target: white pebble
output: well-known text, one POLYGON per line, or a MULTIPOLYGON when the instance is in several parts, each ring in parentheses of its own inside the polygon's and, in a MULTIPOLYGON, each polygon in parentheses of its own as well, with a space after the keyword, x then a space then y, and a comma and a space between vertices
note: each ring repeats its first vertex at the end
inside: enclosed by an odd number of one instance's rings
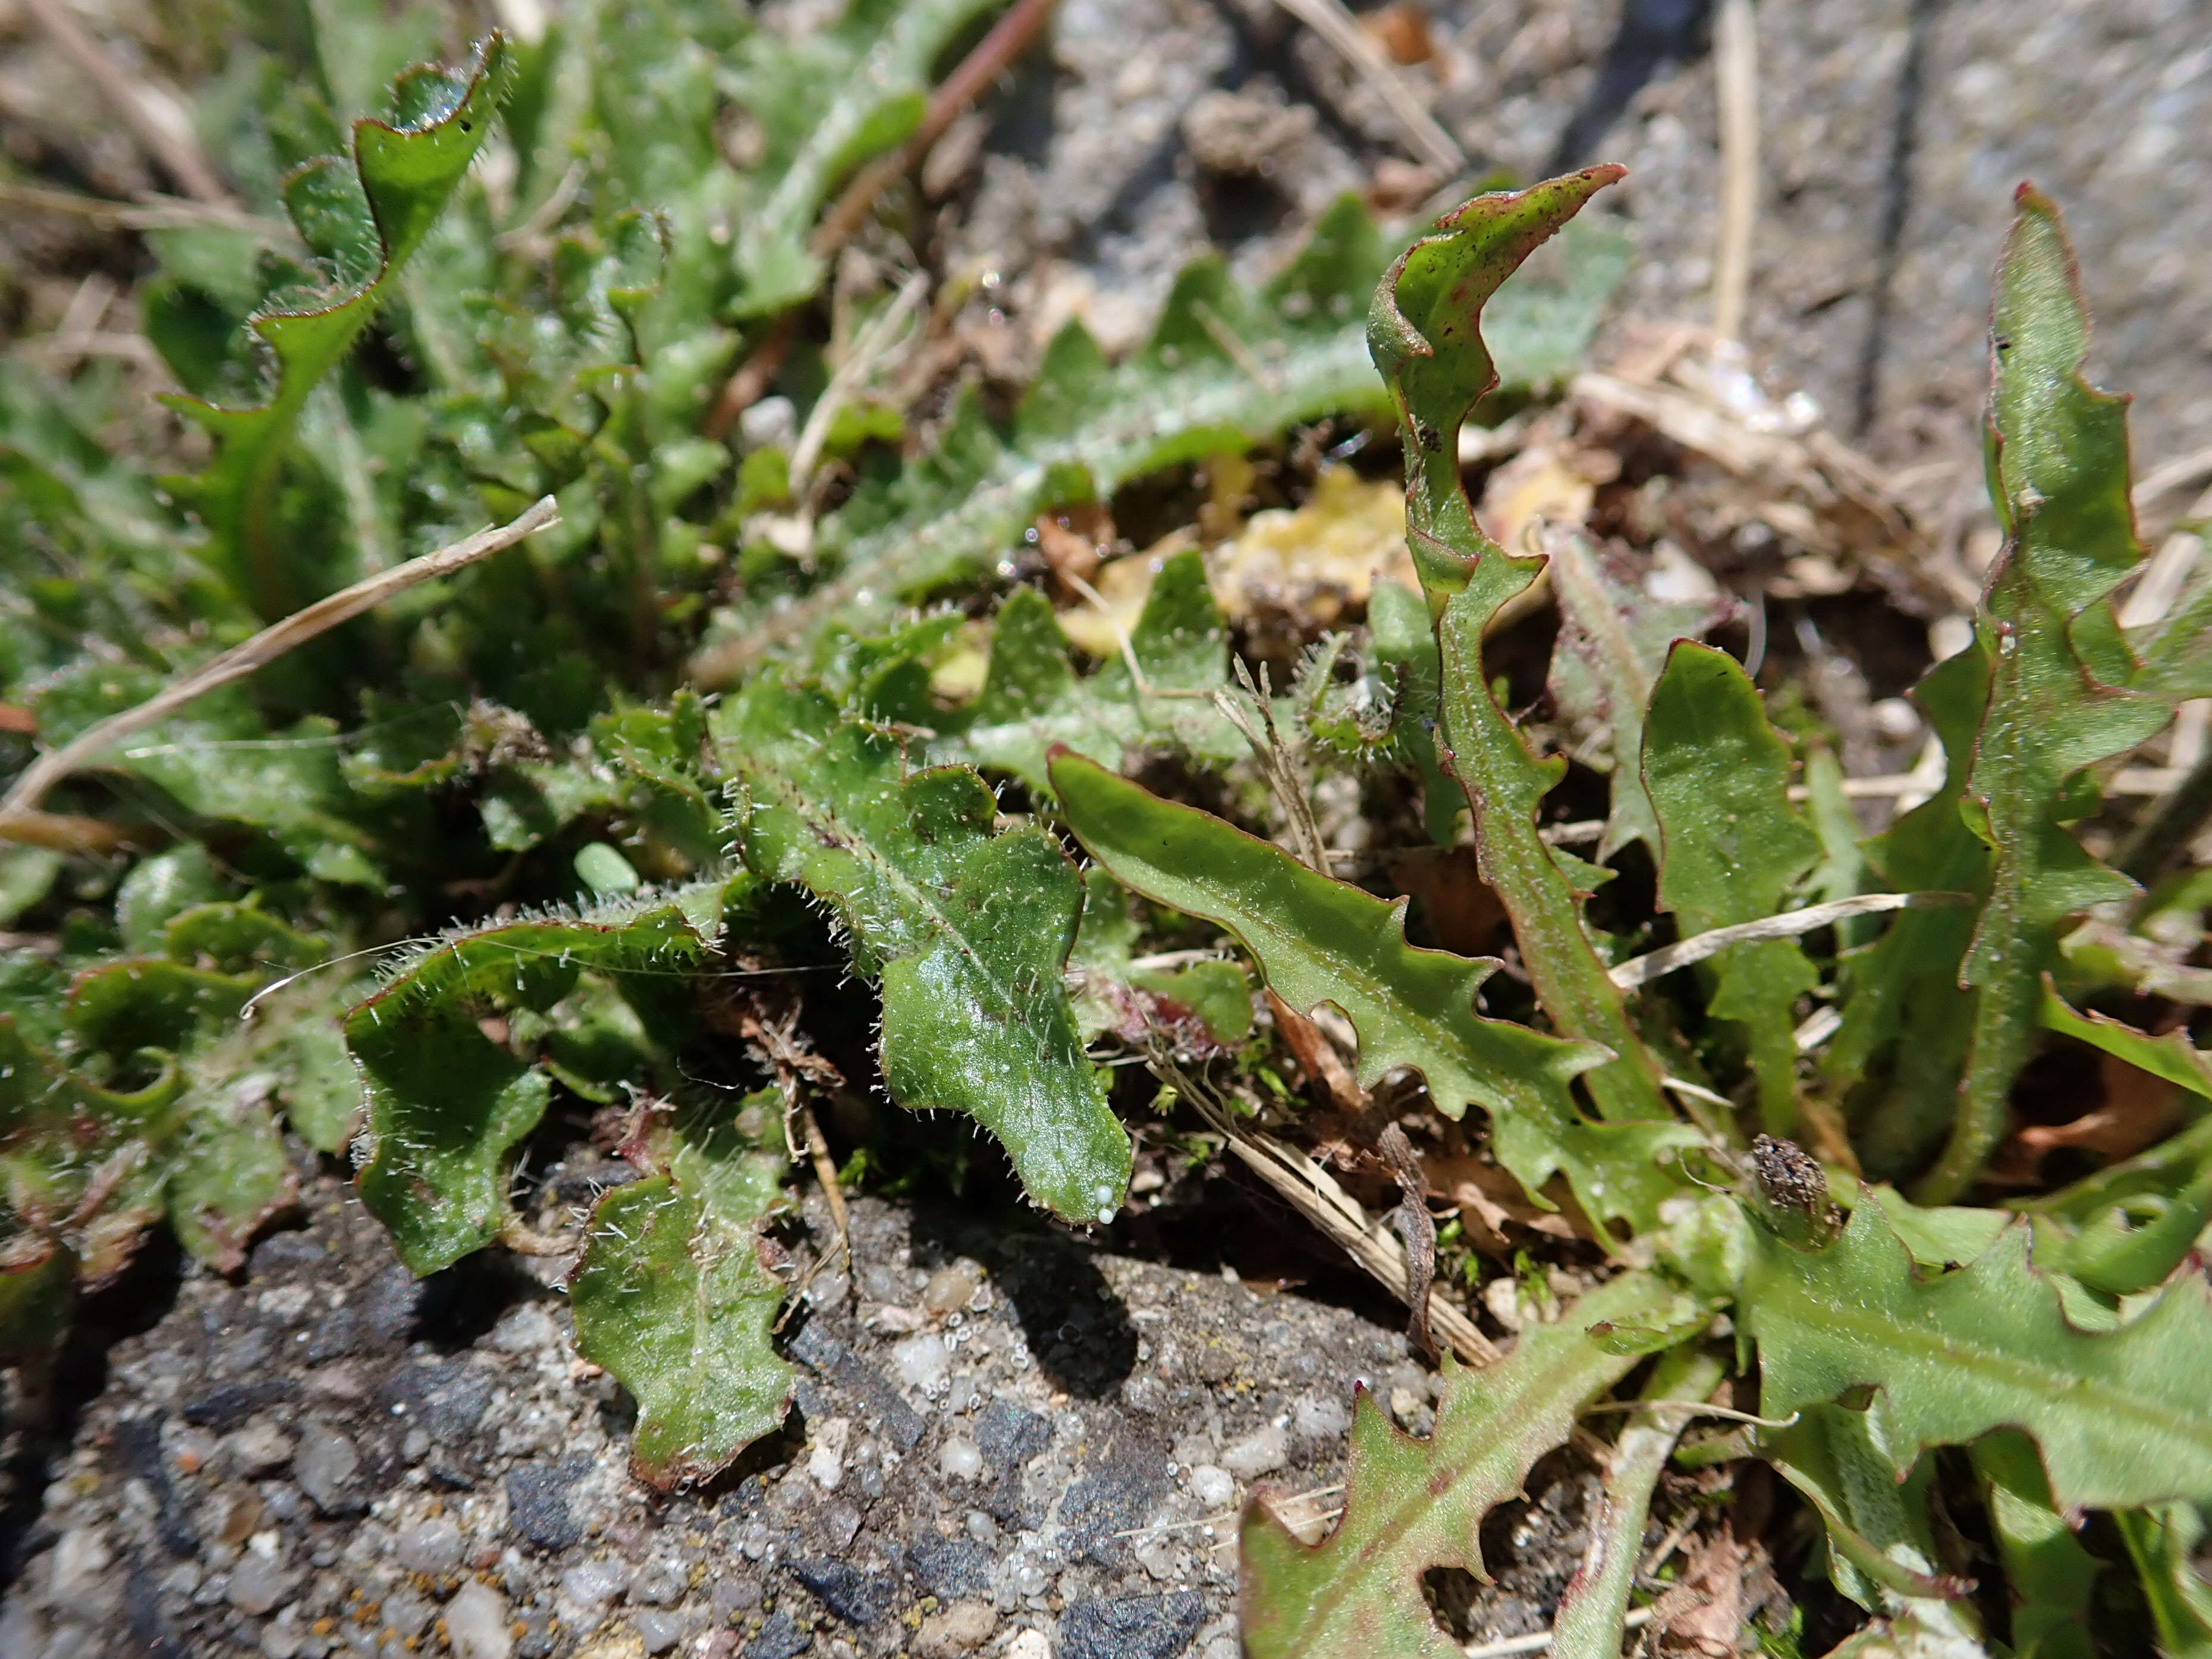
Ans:
POLYGON ((940 1389, 949 1376, 951 1354, 941 1336, 933 1332, 925 1332, 898 1341, 891 1349, 892 1368, 902 1385, 927 1392, 940 1389))
POLYGON ((511 1659, 513 1644, 508 1627, 508 1609, 505 1597, 481 1581, 471 1580, 463 1584, 446 1606, 445 1619, 448 1644, 455 1659, 511 1659))
POLYGON ((1221 1454, 1220 1465, 1231 1474, 1247 1480, 1283 1468, 1288 1458, 1287 1436, 1283 1429, 1269 1423, 1231 1443, 1221 1454))
POLYGON ((980 1449, 974 1441, 963 1436, 954 1436, 946 1440, 940 1449, 939 1466, 941 1473, 948 1478, 967 1480, 975 1479, 982 1468, 982 1457, 980 1449))
POLYGON ((1313 1440, 1330 1440, 1343 1435, 1350 1427, 1350 1413, 1340 1398, 1320 1394, 1304 1395, 1293 1407, 1292 1428, 1300 1438, 1313 1440))
POLYGON ((1190 1468, 1188 1477, 1189 1489, 1195 1498, 1210 1512, 1224 1509, 1235 1499, 1236 1480, 1226 1470, 1214 1465, 1202 1464, 1190 1468))

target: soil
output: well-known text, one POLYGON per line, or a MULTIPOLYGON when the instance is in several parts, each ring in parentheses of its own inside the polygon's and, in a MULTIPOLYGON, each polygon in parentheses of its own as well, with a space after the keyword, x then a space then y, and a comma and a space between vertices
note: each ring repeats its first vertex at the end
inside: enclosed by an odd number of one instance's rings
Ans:
MULTIPOLYGON (((1234 1659, 1232 1512, 1259 1480, 1328 1504, 1358 1382, 1407 1429, 1425 1429, 1435 1388, 1382 1291, 1322 1267, 1235 1175, 1215 1171, 1102 1245, 1001 1212, 858 1200, 849 1262, 813 1277, 785 1334, 801 1376, 788 1429, 713 1487, 662 1498, 629 1477, 625 1400, 611 1379, 574 1360, 561 1294, 500 1255, 414 1283, 334 1171, 309 1166, 300 1225, 264 1238, 235 1282, 182 1266, 159 1249, 86 1313, 46 1434, 18 1428, 9 1443, 0 1659, 130 1654, 582 1656, 1006 1655, 1007 1659, 1234 1659)), ((2095 362, 2107 383, 2135 392, 2136 453, 2149 465, 2212 445, 2212 271, 2194 245, 2212 216, 2212 52, 2199 0, 1810 0, 1760 8, 1763 179, 1748 343, 1882 462, 1943 495, 1974 489, 1985 289, 2015 181, 2030 175, 2068 210, 2101 325, 2095 362)), ((931 263, 984 281, 1010 380, 1059 319, 1080 313, 1111 347, 1139 339, 1177 267, 1206 246, 1258 270, 1344 189, 1420 199, 1388 111, 1327 49, 1267 0, 1061 0, 1047 42, 941 143, 921 178, 941 203, 931 263)), ((1632 176, 1611 198, 1641 250, 1620 305, 1632 318, 1708 316, 1717 175, 1712 76, 1699 0, 1435 0, 1420 30, 1430 54, 1404 71, 1483 173, 1619 159, 1632 176)), ((0 124, 20 164, 118 197, 161 182, 112 128, 89 128, 69 72, 0 0, 0 124)), ((1485 1534, 1497 1582, 1457 1598, 1468 1640, 1540 1630, 1579 1550, 1586 1468, 1567 1455, 1485 1534)), ((41 225, 5 234, 26 296, 9 322, 48 326, 86 270, 131 265, 85 228, 41 225)), ((811 1194, 793 1241, 801 1266, 828 1249, 829 1218, 811 1194)))

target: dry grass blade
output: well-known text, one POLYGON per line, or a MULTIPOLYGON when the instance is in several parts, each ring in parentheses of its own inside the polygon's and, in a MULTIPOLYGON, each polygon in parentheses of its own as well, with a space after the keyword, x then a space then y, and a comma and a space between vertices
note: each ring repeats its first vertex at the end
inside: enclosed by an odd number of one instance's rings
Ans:
MULTIPOLYGON (((1186 1095, 1226 1138, 1230 1149, 1266 1183, 1293 1206, 1368 1273, 1403 1300, 1410 1289, 1406 1247, 1386 1223, 1370 1215, 1319 1164, 1296 1148, 1261 1131, 1243 1127, 1214 1108, 1200 1090, 1190 1089, 1186 1095)), ((1429 1286, 1427 1311, 1430 1328, 1467 1364, 1482 1367, 1500 1358, 1500 1351, 1434 1285, 1429 1286)))
POLYGON ((1468 171, 1468 158, 1457 142, 1439 125, 1413 91, 1339 0, 1276 0, 1280 8, 1304 23, 1350 64, 1387 104, 1404 130, 1409 146, 1446 177, 1455 177, 1468 171))
POLYGON ((173 682, 146 702, 96 723, 60 748, 38 757, 19 777, 0 804, 0 839, 32 841, 40 821, 52 817, 38 811, 49 789, 114 744, 159 721, 211 690, 247 676, 284 653, 414 585, 453 573, 557 521, 556 502, 546 495, 507 525, 487 529, 450 546, 386 570, 303 608, 173 682))
POLYGON ((1714 283, 1715 332, 1723 343, 1741 340, 1747 307, 1757 203, 1759 131, 1756 25, 1751 0, 1720 0, 1714 19, 1714 55, 1720 123, 1721 184, 1714 283))
POLYGON ((1742 924, 1712 929, 1619 964, 1610 970, 1609 978, 1622 989, 1632 988, 1705 959, 1734 945, 1797 936, 1856 915, 1903 909, 1970 905, 1974 902, 1970 895, 1940 892, 1866 895, 1814 906, 1742 924))
POLYGON ((167 111, 156 107, 155 94, 122 67, 83 25, 67 0, 25 0, 25 7, 66 57, 76 64, 141 144, 187 194, 203 202, 232 207, 235 205, 193 142, 188 124, 163 118, 167 111))

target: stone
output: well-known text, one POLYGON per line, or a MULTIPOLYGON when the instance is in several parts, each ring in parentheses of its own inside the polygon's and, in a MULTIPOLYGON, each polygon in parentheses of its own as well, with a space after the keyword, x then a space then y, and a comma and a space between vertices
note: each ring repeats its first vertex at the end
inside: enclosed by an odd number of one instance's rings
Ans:
POLYGON ((49 1581, 49 1599, 55 1607, 65 1607, 86 1596, 100 1584, 112 1561, 112 1553, 100 1530, 91 1527, 73 1527, 65 1531, 52 1553, 49 1581))
POLYGON ((418 1638, 430 1626, 438 1611, 435 1604, 403 1587, 388 1594, 382 1600, 380 1615, 383 1625, 402 1638, 418 1638))
POLYGON ((560 1340, 560 1332, 551 1315, 540 1305, 526 1302, 503 1314, 489 1337, 489 1346, 504 1353, 523 1355, 556 1346, 560 1340))
POLYGON ((1183 1592, 1158 1596, 1117 1598, 1072 1603, 1061 1620, 1060 1659, 1176 1659, 1186 1650, 1204 1620, 1203 1599, 1194 1593, 1183 1592))
POLYGON ((843 1480, 845 1452, 852 1434, 850 1419, 842 1417, 831 1417, 814 1427, 806 1466, 810 1477, 825 1491, 835 1491, 843 1480))
POLYGON ((658 1655, 666 1652, 682 1640, 689 1622, 679 1614, 658 1609, 647 1609, 639 1612, 633 1617, 633 1626, 646 1655, 658 1655))
POLYGON ((941 1316, 968 1308, 983 1279, 978 1265, 963 1259, 939 1270, 930 1278, 922 1293, 921 1303, 926 1310, 941 1316))
POLYGON ((462 1561, 463 1540, 459 1527, 450 1518, 437 1517, 414 1525, 400 1534, 395 1544, 394 1557, 406 1571, 436 1577, 457 1571, 462 1561))
POLYGON ((355 1489, 361 1463, 360 1455, 352 1440, 339 1430, 319 1419, 309 1419, 303 1427, 301 1441, 293 1458, 293 1479, 323 1515, 332 1516, 358 1512, 367 1506, 355 1489))
POLYGON ((918 1659, 954 1659, 979 1649, 990 1638, 997 1626, 997 1613, 989 1607, 978 1601, 957 1602, 928 1616, 919 1627, 914 1649, 918 1659))
POLYGON ((1054 1434, 1050 1420, 1001 1398, 992 1401, 977 1418, 974 1430, 975 1442, 994 1470, 1003 1475, 1019 1469, 1049 1448, 1054 1434))
POLYGON ((763 1601, 762 1587, 757 1580, 748 1577, 731 1577, 717 1580, 710 1594, 709 1606, 717 1625, 727 1624, 736 1615, 757 1608, 763 1601))
POLYGON ((1249 1480, 1284 1468, 1288 1460, 1287 1436, 1282 1427, 1269 1422, 1231 1443, 1221 1453, 1220 1467, 1237 1477, 1249 1480))
POLYGON ((788 1615, 780 1612, 772 1615, 743 1649, 743 1659, 795 1659, 812 1644, 812 1632, 795 1624, 788 1615))
POLYGON ((1326 1441, 1344 1436, 1351 1426, 1351 1413, 1342 1401, 1333 1395, 1310 1394, 1302 1396, 1292 1408, 1292 1430, 1301 1440, 1326 1441))
POLYGON ((567 1493, 576 1475, 568 1466, 541 1463, 516 1468, 508 1473, 506 1481, 511 1526, 531 1543, 550 1553, 573 1548, 582 1538, 582 1527, 571 1512, 567 1493))
POLYGON ((964 1436, 957 1435, 948 1438, 940 1449, 939 1462, 940 1472, 948 1478, 966 1480, 974 1480, 981 1472, 983 1466, 982 1454, 975 1441, 964 1436))
POLYGON ((902 1385, 931 1395, 941 1392, 949 1376, 951 1354, 942 1336, 932 1330, 910 1336, 896 1344, 891 1350, 892 1372, 902 1385))
POLYGON ((1004 1659, 1054 1659, 1052 1641, 1041 1631, 1030 1627, 1018 1632, 1004 1651, 1004 1659))
POLYGON ((600 1559, 580 1563, 568 1569, 559 1578, 559 1592, 582 1610, 596 1613, 625 1593, 632 1576, 620 1561, 600 1559))
POLYGON ((473 1579, 464 1583, 446 1606, 445 1616, 447 1642, 454 1659, 511 1659, 513 1645, 506 1598, 489 1585, 473 1579))
POLYGON ((295 1442, 272 1422, 259 1418, 229 1436, 225 1445, 240 1474, 256 1477, 269 1474, 290 1461, 295 1450, 295 1442))
POLYGON ((688 1575, 681 1563, 664 1558, 653 1559, 639 1568, 630 1579, 628 1594, 631 1601, 644 1606, 666 1607, 682 1600, 688 1585, 688 1575))
POLYGON ((944 1539, 931 1533, 908 1546, 907 1565, 923 1592, 946 1601, 983 1594, 988 1589, 992 1554, 972 1539, 944 1539))
POLYGON ((260 1618, 292 1596, 300 1576, 273 1553, 248 1548, 231 1570, 228 1592, 229 1601, 239 1611, 252 1617, 260 1618))
POLYGON ((792 1574, 814 1593, 835 1616, 854 1626, 866 1626, 883 1617, 890 1607, 893 1588, 884 1577, 866 1572, 848 1562, 801 1559, 791 1563, 792 1574))
POLYGON ((1188 1468, 1187 1478, 1191 1494, 1210 1512, 1222 1510, 1233 1502, 1237 1490, 1235 1479, 1225 1470, 1217 1466, 1203 1464, 1188 1468))

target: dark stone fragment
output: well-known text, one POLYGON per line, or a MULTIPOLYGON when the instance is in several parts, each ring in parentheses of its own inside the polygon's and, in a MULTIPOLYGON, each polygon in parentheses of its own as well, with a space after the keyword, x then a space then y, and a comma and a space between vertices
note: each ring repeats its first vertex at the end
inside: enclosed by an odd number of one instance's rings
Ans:
POLYGON ((448 1447, 462 1445, 472 1437, 495 1390, 491 1378, 459 1359, 401 1368, 393 1374, 383 1391, 386 1411, 420 1425, 439 1444, 448 1447), (392 1413, 391 1407, 404 1406, 404 1412, 392 1413))
POLYGON ((131 1641, 127 1651, 136 1659, 186 1659, 187 1650, 183 1646, 173 1625, 161 1610, 160 1592, 155 1577, 148 1571, 132 1571, 125 1583, 122 1605, 123 1620, 131 1641))
POLYGON ((930 1533, 908 1546, 906 1563, 923 1592, 946 1601, 982 1595, 988 1592, 991 1556, 980 1543, 969 1539, 945 1539, 930 1533))
POLYGON ((744 1648, 742 1659, 795 1659, 812 1644, 811 1632, 796 1625, 787 1615, 779 1613, 772 1615, 744 1648))
POLYGON ((128 1419, 115 1428, 112 1443, 115 1455, 125 1473, 142 1481, 156 1499, 155 1530, 162 1547, 172 1555, 188 1558, 198 1553, 199 1543, 172 1477, 161 1445, 161 1419, 150 1415, 128 1419))
POLYGON ((250 1261, 251 1275, 257 1279, 291 1271, 316 1267, 325 1261, 327 1255, 322 1245, 307 1232, 293 1231, 274 1233, 263 1239, 252 1251, 250 1261))
POLYGON ((1101 1566, 1116 1570, 1126 1565, 1130 1557, 1130 1541, 1120 1534, 1142 1525, 1146 1514, 1165 1492, 1164 1458, 1141 1452, 1122 1451, 1110 1455, 1071 1489, 1062 1506, 1061 1518, 1076 1551, 1101 1566))
POLYGON ((1050 1419, 1002 1399, 994 1401, 979 1415, 973 1437, 989 1465, 1001 1476, 1014 1473, 1049 1448, 1054 1434, 1050 1419))
POLYGON ((239 1426, 257 1413, 289 1399, 293 1392, 291 1382, 282 1377, 264 1376, 258 1379, 220 1383, 185 1403, 181 1412, 187 1423, 223 1432, 239 1426))
POLYGON ((422 1285, 402 1266, 393 1263, 375 1275, 362 1290, 358 1302, 368 1334, 381 1346, 404 1346, 416 1321, 422 1295, 422 1285))
POLYGON ((582 1528, 570 1513, 566 1490, 582 1472, 572 1462, 557 1464, 542 1463, 514 1468, 506 1479, 511 1523, 515 1531, 540 1549, 556 1553, 573 1548, 582 1539, 582 1528))
POLYGON ((1086 1601, 1070 1604, 1063 1618, 1057 1650, 1060 1659, 1175 1659, 1187 1650, 1204 1619, 1202 1597, 1189 1591, 1168 1595, 1086 1601))
POLYGON ((831 1336, 817 1322, 809 1322, 789 1344, 792 1354, 854 1399, 866 1413, 880 1419, 884 1433, 902 1449, 909 1449, 920 1440, 926 1428, 922 1419, 889 1382, 865 1361, 831 1336))
POLYGON ((848 1563, 824 1560, 797 1559, 791 1564, 792 1573, 822 1601, 833 1614, 849 1624, 864 1626, 881 1618, 890 1609, 891 1588, 884 1577, 868 1573, 848 1563))
POLYGON ((329 1310, 313 1327, 304 1346, 304 1360, 313 1367, 357 1352, 364 1345, 367 1334, 361 1316, 350 1304, 329 1310))

